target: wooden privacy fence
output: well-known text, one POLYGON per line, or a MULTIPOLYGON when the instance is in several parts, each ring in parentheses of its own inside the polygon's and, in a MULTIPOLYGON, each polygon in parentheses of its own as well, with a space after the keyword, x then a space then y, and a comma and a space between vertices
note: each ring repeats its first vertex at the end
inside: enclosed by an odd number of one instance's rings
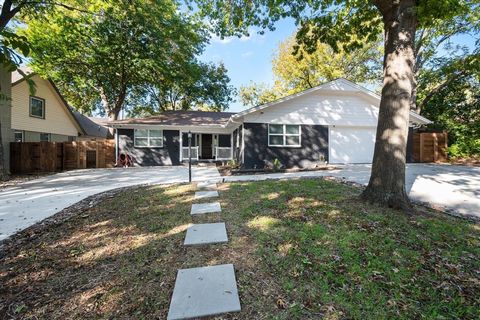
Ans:
POLYGON ((113 167, 115 163, 115 147, 114 140, 107 140, 103 141, 85 141, 63 142, 15 142, 11 143, 11 150, 10 157, 12 173, 23 174, 37 173, 89 168, 100 168, 113 167))
POLYGON ((447 132, 419 132, 413 134, 413 158, 414 162, 447 162, 447 132))

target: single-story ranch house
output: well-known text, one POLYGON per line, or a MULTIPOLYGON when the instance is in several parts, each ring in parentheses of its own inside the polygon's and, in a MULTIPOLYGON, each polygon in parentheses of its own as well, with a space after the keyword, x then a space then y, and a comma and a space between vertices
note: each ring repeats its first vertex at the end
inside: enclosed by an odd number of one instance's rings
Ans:
MULTIPOLYGON (((158 116, 139 119, 128 119, 111 122, 110 126, 115 127, 118 153, 125 153, 131 156, 138 165, 177 165, 188 158, 188 132, 191 132, 192 157, 196 160, 216 160, 220 161, 234 159, 246 169, 269 167, 276 158, 286 167, 310 167, 320 163, 372 163, 380 97, 367 89, 344 79, 338 79, 287 97, 237 113, 190 111, 167 111, 158 116)), ((429 120, 410 111, 410 127, 431 123, 429 120)), ((411 134, 410 134, 407 153, 407 158, 411 153, 411 134)))

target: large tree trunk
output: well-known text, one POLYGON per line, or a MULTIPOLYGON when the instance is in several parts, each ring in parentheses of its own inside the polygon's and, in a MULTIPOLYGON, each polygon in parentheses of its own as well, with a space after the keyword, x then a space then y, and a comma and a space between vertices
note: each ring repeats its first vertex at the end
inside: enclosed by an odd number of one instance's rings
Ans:
POLYGON ((12 141, 11 120, 11 106, 10 102, 11 96, 11 73, 5 65, 0 64, 0 180, 7 180, 9 173, 9 146, 12 141))
POLYGON ((408 134, 409 114, 412 91, 414 84, 414 41, 417 22, 415 11, 415 0, 407 0, 393 1, 377 1, 377 5, 382 13, 384 21, 385 36, 384 81, 380 105, 371 177, 368 185, 362 195, 363 199, 391 207, 407 210, 411 207, 406 191, 405 182, 406 147, 408 134))
POLYGON ((7 170, 6 170, 4 150, 3 146, 2 131, 1 120, 0 123, 0 181, 2 181, 7 180, 8 176, 7 170))

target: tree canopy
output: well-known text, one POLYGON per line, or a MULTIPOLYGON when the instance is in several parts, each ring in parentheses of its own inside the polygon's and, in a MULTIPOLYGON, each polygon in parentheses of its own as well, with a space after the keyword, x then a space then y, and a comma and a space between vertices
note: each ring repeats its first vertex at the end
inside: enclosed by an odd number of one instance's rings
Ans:
POLYGON ((144 85, 136 87, 133 91, 127 104, 127 111, 130 117, 144 116, 156 114, 169 110, 186 110, 193 109, 213 111, 221 111, 226 110, 233 99, 234 90, 233 86, 229 85, 230 79, 227 74, 227 70, 223 64, 201 63, 196 61, 193 63, 183 65, 186 69, 178 73, 173 77, 163 77, 160 71, 153 70, 150 74, 151 80, 144 85))
MULTIPOLYGON (((208 40, 208 35, 202 22, 192 16, 180 14, 177 4, 170 0, 122 0, 114 2, 99 1, 91 2, 87 12, 70 11, 62 7, 57 7, 41 19, 28 19, 23 34, 31 44, 31 63, 35 71, 51 78, 60 88, 70 103, 78 109, 89 112, 97 108, 104 111, 111 119, 116 119, 125 103, 129 101, 156 101, 166 108, 165 102, 169 94, 168 90, 180 92, 193 83, 198 84, 198 79, 206 76, 205 72, 212 74, 213 70, 223 76, 217 78, 223 86, 221 90, 211 84, 204 84, 203 101, 219 108, 225 108, 225 101, 229 102, 230 94, 226 70, 222 67, 201 64, 197 59, 208 40), (150 97, 133 97, 134 94, 155 94, 150 97)), ((194 107, 184 99, 184 107, 194 107)))

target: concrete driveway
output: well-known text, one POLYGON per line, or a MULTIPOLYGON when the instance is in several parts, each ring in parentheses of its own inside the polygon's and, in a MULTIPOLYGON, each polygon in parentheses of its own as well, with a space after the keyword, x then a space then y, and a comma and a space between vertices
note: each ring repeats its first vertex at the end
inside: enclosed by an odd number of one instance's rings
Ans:
MULTIPOLYGON (((406 172, 406 187, 411 199, 429 204, 438 208, 450 211, 453 213, 480 219, 480 167, 473 167, 431 164, 408 164, 406 172)), ((339 170, 325 172, 325 171, 298 172, 296 173, 281 173, 265 175, 236 176, 228 177, 224 181, 239 181, 307 177, 326 176, 332 176, 342 178, 346 180, 366 185, 369 180, 371 169, 371 165, 347 165, 343 166, 338 166, 339 170)))
MULTIPOLYGON (((15 187, 0 190, 0 241, 18 231, 46 218, 71 205, 91 195, 117 188, 142 184, 164 184, 188 182, 188 167, 151 167, 149 168, 105 169, 79 170, 62 173, 23 183, 15 187)), ((459 166, 419 164, 409 164, 407 168, 406 180, 408 193, 412 199, 446 209, 455 213, 480 219, 480 168, 459 166)), ((371 169, 371 165, 348 165, 339 166, 339 170, 329 171, 317 171, 290 173, 220 177, 218 170, 214 167, 193 167, 193 181, 250 181, 306 177, 333 176, 342 178, 362 184, 368 184, 371 169)))
MULTIPOLYGON (((78 170, 61 173, 23 183, 13 187, 0 190, 0 240, 4 239, 18 231, 38 222, 89 196, 113 189, 141 184, 164 184, 188 182, 188 168, 181 166, 176 167, 158 167, 115 169, 100 169, 78 170)), ((200 167, 194 166, 192 178, 195 182, 221 178, 218 171, 215 167, 200 167)))

